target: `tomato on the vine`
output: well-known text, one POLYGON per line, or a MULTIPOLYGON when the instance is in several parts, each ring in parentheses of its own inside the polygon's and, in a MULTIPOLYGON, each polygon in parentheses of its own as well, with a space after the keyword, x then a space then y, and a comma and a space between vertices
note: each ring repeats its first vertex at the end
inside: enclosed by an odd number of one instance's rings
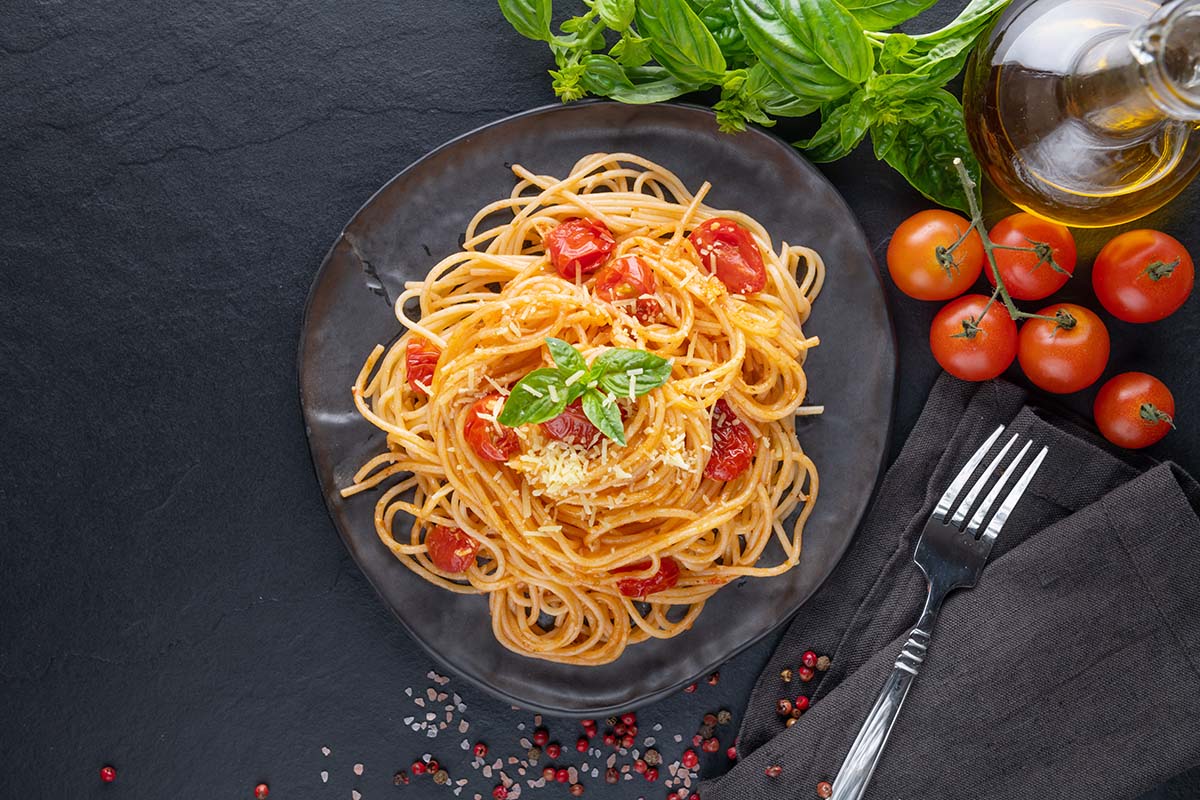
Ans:
POLYGON ((1124 448, 1135 449, 1146 447, 1159 441, 1174 427, 1175 403, 1170 390, 1157 378, 1143 372, 1126 372, 1113 377, 1102 386, 1096 397, 1093 410, 1096 423, 1101 432, 1110 442, 1124 448))
POLYGON ((952 212, 941 210, 925 210, 912 215, 898 226, 889 243, 886 256, 889 273, 899 289, 907 295, 920 300, 947 300, 961 295, 975 283, 983 267, 985 256, 980 236, 967 219, 952 212))
POLYGON ((1047 307, 1037 312, 1038 318, 1028 320, 1021 328, 1018 349, 1018 359, 1024 373, 1034 385, 1049 392, 1063 394, 1079 391, 1093 384, 1102 374, 1107 364, 1110 351, 1110 339, 1105 325, 1098 315, 1084 307, 1068 302, 1047 307))
POLYGON ((967 381, 984 381, 1000 375, 1012 362, 1017 352, 1017 327, 1006 309, 998 300, 994 301, 985 295, 969 294, 952 301, 940 310, 933 320, 930 331, 930 347, 935 358, 941 367, 954 376, 967 381))
POLYGON ((474 402, 468 412, 464 427, 464 435, 468 443, 480 458, 490 461, 499 462, 507 461, 518 449, 520 445, 519 437, 512 429, 499 424, 495 419, 503 405, 504 398, 498 393, 492 393, 474 402))
POLYGON ((701 269, 717 276, 731 293, 752 294, 762 290, 766 283, 766 271, 761 252, 749 231, 733 219, 718 217, 704 221, 694 229, 688 237, 699 255, 701 269))
POLYGON ((1094 290, 1102 305, 1115 317, 1125 322, 1142 323, 1158 321, 1172 314, 1181 307, 1191 293, 1194 285, 1194 264, 1186 248, 1176 239, 1159 231, 1144 229, 1126 232, 1114 238, 1101 249, 1094 264, 1092 276, 1094 290))
MULTIPOLYGON (((660 560, 658 570, 649 577, 620 579, 617 583, 618 589, 622 595, 635 598, 644 598, 652 594, 674 587, 678 581, 680 570, 678 563, 670 557, 665 557, 660 560)), ((612 571, 616 573, 637 572, 648 569, 653 562, 647 559, 612 571)))
POLYGON ((475 562, 475 558, 480 546, 479 542, 460 529, 439 525, 426 532, 425 543, 430 560, 440 570, 453 574, 465 572, 475 562))
POLYGON ((543 244, 552 264, 562 277, 569 280, 575 280, 579 274, 588 274, 600 268, 615 248, 615 239, 606 225, 602 221, 572 217, 565 219, 543 237, 543 244))
MULTIPOLYGON (((996 247, 993 252, 997 267, 1010 296, 1017 300, 1038 300, 1049 296, 1062 287, 1071 276, 1076 266, 1077 255, 1075 242, 1069 228, 1022 212, 1005 217, 990 230, 989 237, 996 247), (1024 248, 1019 250, 1007 248, 1024 248)), ((990 268, 984 271, 991 285, 996 286, 995 277, 990 268)))

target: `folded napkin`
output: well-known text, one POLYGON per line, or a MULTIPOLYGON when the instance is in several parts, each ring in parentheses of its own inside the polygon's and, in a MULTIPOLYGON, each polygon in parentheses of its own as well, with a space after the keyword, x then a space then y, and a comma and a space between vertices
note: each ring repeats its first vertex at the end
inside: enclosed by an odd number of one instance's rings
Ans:
POLYGON ((1025 391, 1006 383, 965 384, 943 374, 895 464, 889 469, 862 529, 832 576, 794 618, 753 691, 739 736, 739 760, 729 773, 701 784, 703 800, 817 798, 817 783, 833 780, 923 604, 927 585, 912 560, 916 540, 938 497, 977 446, 1002 422, 1051 452, 1007 523, 975 588, 952 593, 943 608, 921 673, 905 703, 868 790, 867 798, 1002 800, 1024 797, 1091 800, 1132 798, 1200 761, 1200 486, 1174 464, 1118 458, 1085 430, 1028 404, 1025 391), (796 669, 805 650, 830 656, 831 666, 808 682, 781 680, 781 670, 796 669), (809 695, 813 705, 790 729, 774 712, 777 698, 809 695), (777 778, 766 774, 771 766, 782 767, 777 778))

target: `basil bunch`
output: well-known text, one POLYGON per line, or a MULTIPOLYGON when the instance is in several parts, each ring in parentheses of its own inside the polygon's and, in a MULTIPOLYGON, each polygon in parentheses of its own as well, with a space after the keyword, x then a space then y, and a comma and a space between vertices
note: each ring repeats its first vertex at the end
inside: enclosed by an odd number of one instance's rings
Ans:
POLYGON ((870 134, 875 156, 894 167, 917 189, 936 203, 966 211, 968 205, 952 161, 961 156, 976 181, 980 170, 968 146, 960 102, 942 87, 961 71, 974 44, 1008 0, 972 0, 953 22, 938 31, 917 35, 885 31, 929 8, 937 0, 584 0, 587 12, 564 20, 558 34, 551 30, 552 0, 498 0, 503 15, 520 34, 549 44, 558 67, 550 72, 556 94, 567 102, 590 94, 636 104, 665 101, 688 92, 719 87, 722 95, 714 107, 722 131, 741 132, 749 121, 770 127, 777 117, 796 117, 820 112, 821 126, 810 139, 796 143, 817 163, 843 158, 870 134))
POLYGON ((514 386, 497 419, 500 424, 511 427, 548 421, 561 414, 569 404, 580 398, 584 414, 604 435, 622 445, 626 444, 623 423, 616 401, 618 397, 639 397, 664 384, 670 376, 671 361, 645 351, 621 348, 610 348, 601 353, 589 367, 578 350, 559 338, 546 338, 547 345, 556 367, 532 370, 514 386))

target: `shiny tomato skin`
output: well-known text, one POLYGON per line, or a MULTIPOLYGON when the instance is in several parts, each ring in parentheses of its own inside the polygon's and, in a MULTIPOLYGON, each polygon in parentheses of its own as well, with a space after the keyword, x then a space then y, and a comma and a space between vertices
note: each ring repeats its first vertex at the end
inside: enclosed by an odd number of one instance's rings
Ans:
POLYGON ((405 351, 405 372, 408 384, 413 391, 420 394, 427 394, 441 353, 437 347, 420 336, 413 336, 407 343, 405 351))
MULTIPOLYGON (((678 563, 670 557, 665 557, 660 560, 660 567, 654 574, 647 578, 631 578, 618 580, 617 585, 621 594, 627 597, 638 598, 644 598, 648 596, 675 586, 679 578, 680 570, 678 563)), ((651 566, 652 561, 647 559, 612 571, 616 573, 633 572, 645 570, 651 566)))
POLYGON ((425 543, 429 558, 438 569, 451 574, 464 573, 475 561, 476 555, 480 547, 479 542, 460 529, 439 525, 426 532, 425 543))
POLYGON ((1175 412, 1175 402, 1170 390, 1158 379, 1148 374, 1139 372, 1126 372, 1113 377, 1102 386, 1096 397, 1093 408, 1095 421, 1102 434, 1115 445, 1129 449, 1137 449, 1149 446, 1159 441, 1172 429, 1175 412))
POLYGON ((957 267, 948 271, 937 259, 937 248, 949 248, 972 226, 966 218, 952 212, 936 209, 917 212, 898 226, 889 243, 886 258, 889 273, 899 289, 907 295, 919 300, 948 300, 963 294, 976 282, 983 268, 985 257, 979 233, 974 230, 950 253, 957 267))
POLYGON ((577 399, 565 408, 563 412, 556 417, 540 424, 542 431, 550 438, 572 444, 582 445, 589 447, 597 442, 602 435, 598 428, 588 419, 582 408, 581 400, 577 399))
POLYGON ((615 249, 615 237, 602 221, 572 217, 564 220, 544 236, 543 244, 552 264, 562 278, 574 281, 578 274, 588 274, 598 270, 615 249))
POLYGON ((1064 394, 1079 391, 1093 384, 1102 374, 1107 365, 1110 349, 1110 339, 1105 325, 1098 315, 1084 307, 1069 303, 1059 303, 1037 311, 1038 316, 1053 317, 1061 311, 1066 312, 1076 321, 1073 327, 1065 328, 1050 320, 1028 319, 1021 328, 1018 347, 1018 360, 1027 378, 1036 386, 1051 393, 1064 394))
POLYGON ((997 377, 1011 365, 1017 353, 1018 334, 1016 325, 1005 308, 998 300, 992 303, 984 316, 980 317, 989 301, 987 295, 969 294, 953 300, 941 309, 933 320, 930 331, 930 346, 936 361, 945 371, 958 378, 968 381, 984 381, 997 377), (974 320, 979 330, 971 337, 961 336, 965 331, 964 320, 974 320))
MULTIPOLYGON (((993 250, 997 267, 1011 297, 1017 300, 1038 300, 1049 296, 1062 287, 1073 274, 1077 259, 1076 243, 1068 228, 1024 212, 1005 217, 990 230, 989 237, 994 244, 1016 247, 1032 247, 1031 242, 1042 242, 1050 246, 1055 263, 1066 272, 1059 272, 1047 263, 1038 264, 1039 257, 1035 253, 1001 249, 993 250)), ((991 285, 995 287, 995 277, 989 268, 984 270, 991 285)))
POLYGON ((1195 270, 1193 260, 1185 247, 1176 239, 1159 231, 1144 229, 1125 232, 1108 242, 1100 251, 1093 266, 1092 280, 1096 296, 1107 311, 1120 320, 1133 323, 1155 322, 1172 314, 1182 306, 1193 290, 1195 270))
POLYGON ((595 274, 593 290, 596 296, 608 302, 614 302, 637 298, 633 310, 634 316, 645 325, 659 319, 661 314, 661 306, 656 298, 646 296, 653 294, 656 288, 656 280, 652 270, 643 259, 633 255, 626 255, 609 262, 595 274))
POLYGON ((721 481, 733 480, 749 468, 757 451, 758 442, 749 428, 739 419, 725 400, 720 398, 714 406, 711 425, 712 437, 712 451, 703 471, 704 478, 721 481))
POLYGON ((695 228, 688 237, 700 256, 700 268, 709 273, 715 262, 715 274, 730 292, 747 295, 761 291, 766 286, 766 270, 761 252, 749 231, 733 219, 717 217, 705 221, 695 228))
POLYGON ((491 393, 475 402, 469 410, 464 425, 464 435, 468 443, 480 458, 490 461, 499 462, 507 461, 519 448, 520 443, 517 435, 513 430, 485 418, 481 415, 498 415, 505 399, 498 393, 491 393))

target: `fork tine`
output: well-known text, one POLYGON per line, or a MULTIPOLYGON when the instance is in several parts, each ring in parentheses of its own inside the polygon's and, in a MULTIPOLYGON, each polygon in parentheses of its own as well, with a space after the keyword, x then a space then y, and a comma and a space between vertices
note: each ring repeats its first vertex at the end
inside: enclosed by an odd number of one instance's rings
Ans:
POLYGON ((1032 445, 1032 441, 1026 441, 1025 445, 1012 460, 980 504, 964 531, 972 537, 976 534, 993 506, 1001 490, 1007 483, 1021 461, 1032 445))
POLYGON ((968 492, 961 503, 957 507, 951 520, 951 524, 958 526, 962 524, 979 494, 989 482, 1006 455, 1018 438, 1018 434, 1014 434, 991 461, 968 492))
POLYGON ((1048 447, 1043 447, 1025 471, 1017 481, 992 518, 980 539, 984 543, 991 544, 996 538, 1012 510, 1021 497, 1041 465, 1048 453, 1048 447))
POLYGON ((983 458, 1005 428, 1001 424, 973 454, 964 466, 957 474, 939 500, 931 516, 941 522, 945 522, 946 515, 956 500, 959 493, 983 458))

